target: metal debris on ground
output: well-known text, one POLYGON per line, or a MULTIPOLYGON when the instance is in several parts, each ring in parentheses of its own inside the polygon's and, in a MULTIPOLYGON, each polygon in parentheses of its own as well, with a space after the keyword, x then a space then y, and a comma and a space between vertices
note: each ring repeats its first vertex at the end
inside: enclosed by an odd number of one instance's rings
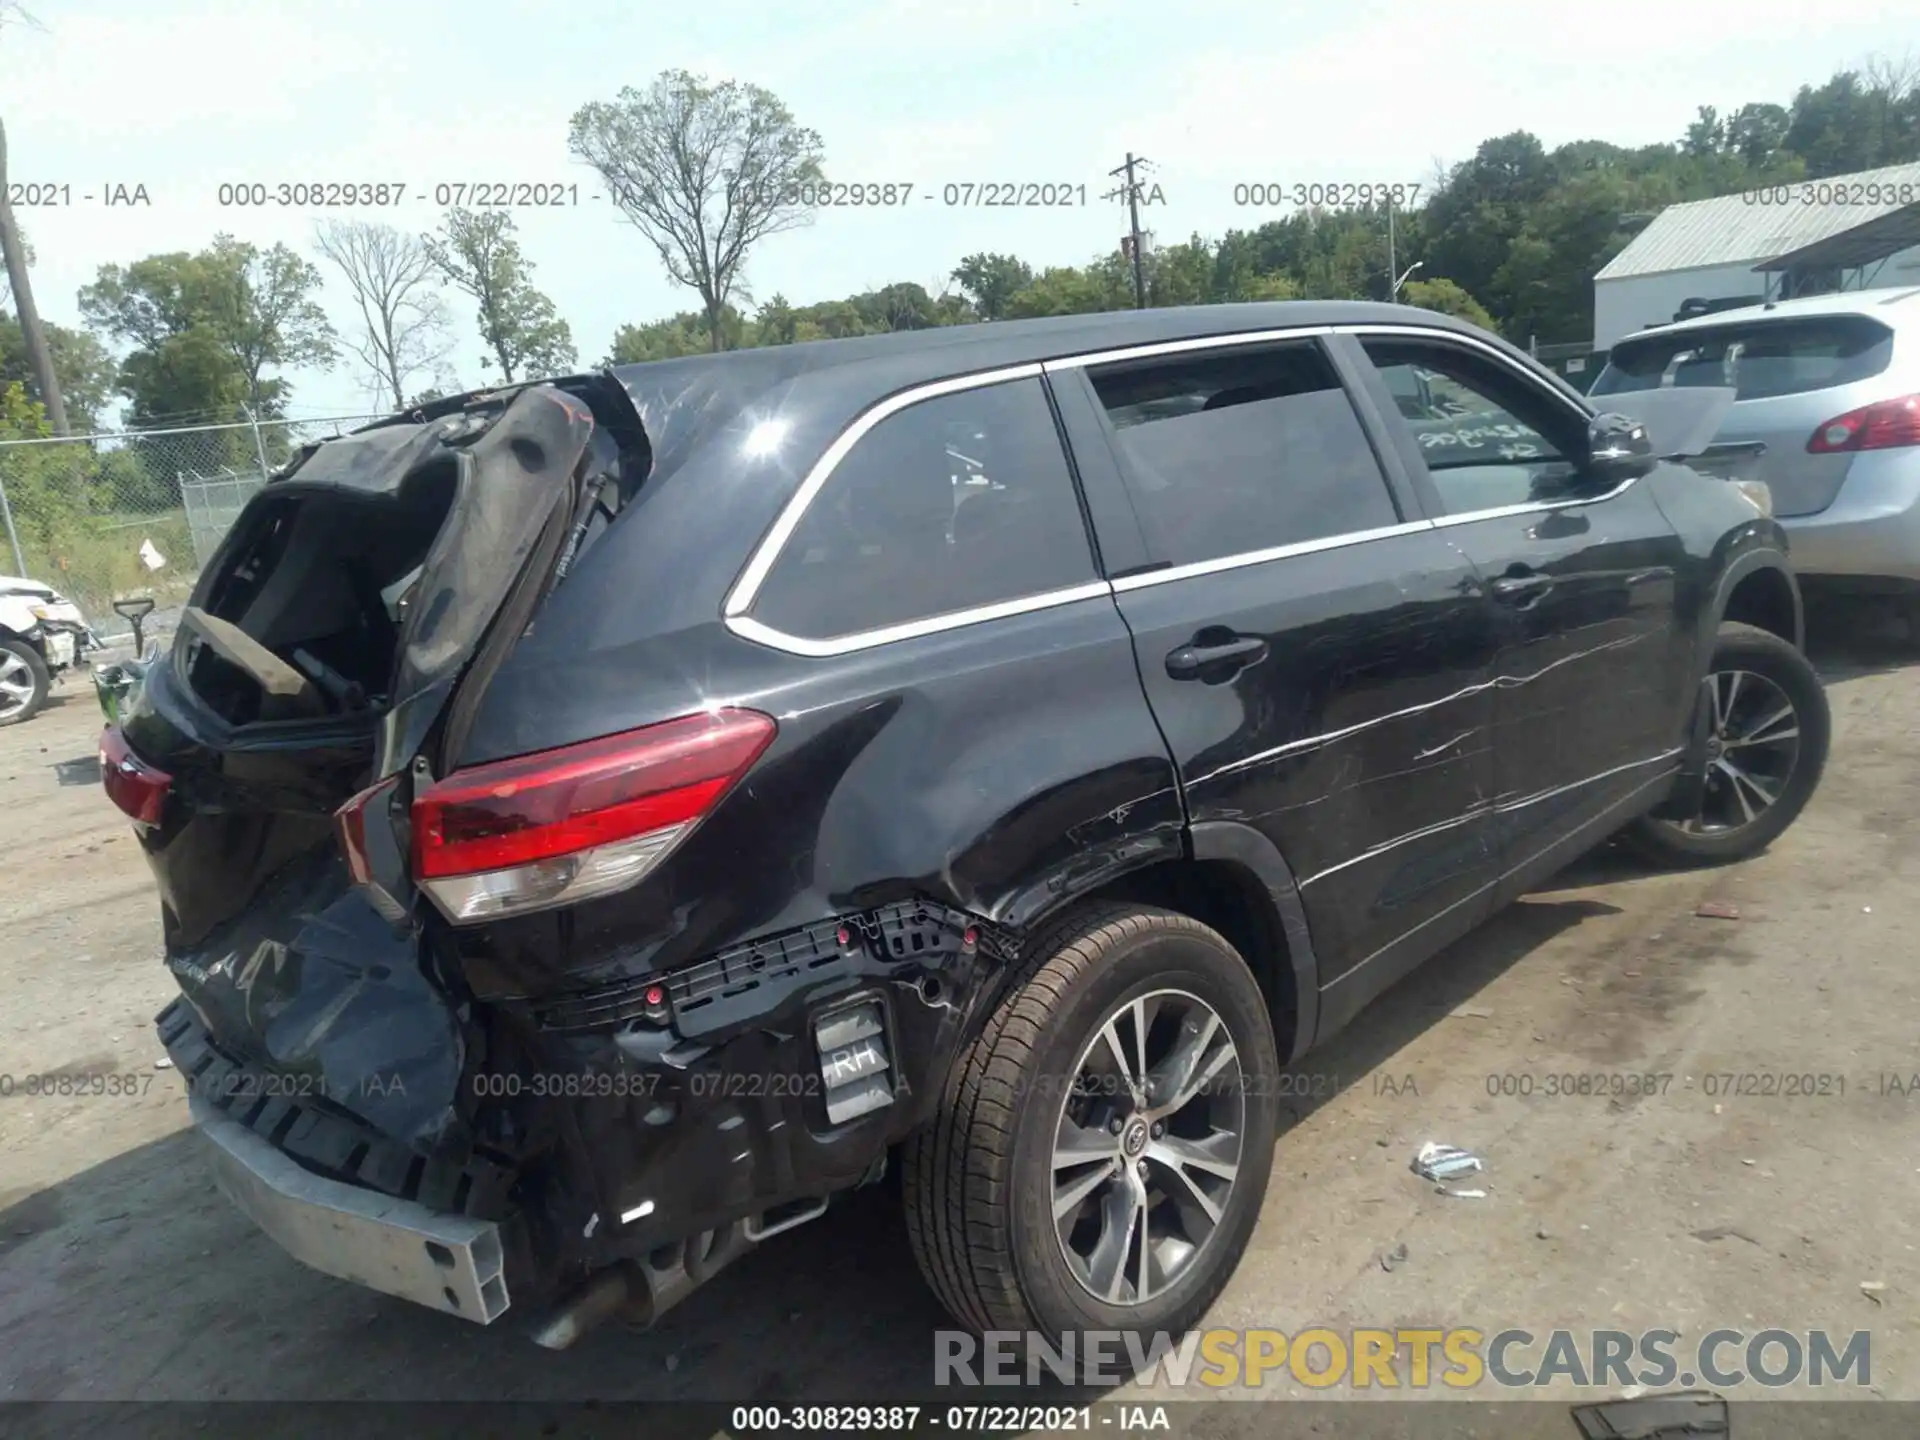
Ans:
POLYGON ((1696 1391, 1647 1396, 1640 1387, 1634 1387, 1618 1400, 1574 1406, 1571 1414, 1585 1440, 1678 1440, 1682 1437, 1726 1436, 1729 1432, 1728 1402, 1711 1392, 1696 1391))
POLYGON ((1709 900, 1701 903, 1694 912, 1697 917, 1736 920, 1741 919, 1741 913, 1737 905, 1730 902, 1709 900))
POLYGON ((1861 1291, 1877 1305, 1883 1304, 1879 1297, 1886 1288, 1885 1282, 1879 1281, 1867 1281, 1860 1284, 1861 1291))
POLYGON ((1487 1198, 1487 1192, 1482 1189, 1472 1189, 1460 1190, 1439 1186, 1435 1192, 1452 1198, 1471 1199, 1478 1199, 1487 1198))
POLYGON ((1450 1145, 1429 1141, 1422 1145, 1411 1163, 1413 1172, 1428 1180, 1443 1181, 1468 1173, 1482 1171, 1484 1167, 1480 1158, 1469 1152, 1450 1145))
POLYGON ((1493 1018, 1493 1011, 1484 1008, 1465 1005, 1461 1005, 1453 1009, 1450 1013, 1453 1018, 1472 1018, 1489 1019, 1493 1018))
POLYGON ((1383 1252, 1378 1259, 1382 1269, 1390 1273, 1394 1270, 1397 1265, 1405 1261, 1408 1257, 1409 1252, 1406 1243, 1398 1243, 1391 1251, 1383 1252))

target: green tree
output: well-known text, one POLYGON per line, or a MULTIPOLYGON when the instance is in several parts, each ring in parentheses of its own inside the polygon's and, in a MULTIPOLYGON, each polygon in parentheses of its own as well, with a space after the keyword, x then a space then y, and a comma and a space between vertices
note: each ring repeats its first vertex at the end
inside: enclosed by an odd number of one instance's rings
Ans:
POLYGON ((1409 280, 1402 288, 1399 297, 1402 303, 1460 318, 1490 331, 1497 331, 1496 323, 1484 307, 1453 281, 1443 278, 1409 280))
POLYGON ((1014 296, 1034 281, 1034 272, 1025 262, 1010 254, 979 252, 963 259, 949 277, 962 288, 981 319, 990 321, 1006 318, 1014 296))
POLYGON ((1429 241, 1421 256, 1429 269, 1452 278, 1472 294, 1493 293, 1495 276, 1531 210, 1555 184, 1555 170, 1538 139, 1527 132, 1516 132, 1482 142, 1472 159, 1452 168, 1444 185, 1425 206, 1429 241))
POLYGON ((569 325, 559 317, 553 302, 533 285, 531 268, 520 248, 513 219, 507 210, 470 211, 455 208, 447 213, 438 232, 421 237, 427 256, 444 279, 476 301, 478 330, 486 350, 481 366, 498 366, 502 383, 512 384, 522 377, 555 376, 573 371, 577 359, 569 325))
POLYGON ((724 346, 723 309, 737 293, 744 299, 743 270, 753 249, 767 237, 811 223, 814 210, 808 193, 823 179, 820 135, 799 125, 778 97, 761 87, 730 81, 715 84, 681 69, 662 72, 646 90, 624 89, 613 102, 592 102, 576 112, 570 124, 569 150, 600 173, 618 210, 651 242, 673 281, 697 291, 709 323, 712 349, 724 346))
POLYGON ((860 316, 865 333, 885 333, 933 328, 942 323, 939 307, 923 286, 909 281, 889 285, 850 298, 849 303, 860 316))
POLYGON ((1920 160, 1920 93, 1912 64, 1875 59, 1862 71, 1845 70, 1818 87, 1802 86, 1792 101, 1782 147, 1803 158, 1810 176, 1818 178, 1920 160))
POLYGON ((755 316, 753 325, 754 343, 762 345, 790 344, 795 342, 798 322, 796 312, 783 295, 776 293, 761 305, 755 316))
POLYGON ((1761 103, 1750 103, 1739 108, 1727 121, 1725 136, 1725 147, 1755 168, 1766 165, 1783 146, 1790 123, 1788 111, 1783 106, 1761 103))
POLYGON ((1153 306, 1173 306, 1203 304, 1214 300, 1217 265, 1216 246, 1195 232, 1187 241, 1164 246, 1144 257, 1148 303, 1153 306))
POLYGON ((325 368, 333 362, 335 336, 314 296, 322 284, 317 269, 281 244, 262 249, 222 233, 207 250, 152 255, 129 266, 105 265, 79 296, 80 309, 90 325, 131 349, 120 363, 116 389, 130 400, 130 421, 141 425, 184 416, 232 419, 242 404, 264 419, 282 415, 291 383, 267 372, 306 366, 325 368))
MULTIPOLYGON (((72 330, 56 325, 42 324, 72 432, 86 433, 99 429, 114 390, 118 364, 96 335, 87 330, 72 330)), ((0 387, 16 381, 24 385, 28 398, 44 403, 37 386, 17 317, 0 308, 0 387)))
POLYGON ((1696 120, 1690 125, 1682 142, 1682 152, 1694 155, 1705 155, 1718 153, 1725 148, 1728 138, 1727 126, 1713 106, 1702 106, 1698 108, 1696 120))
MULTIPOLYGON (((689 311, 664 320, 640 325, 624 325, 615 333, 606 364, 632 364, 706 353, 711 350, 711 335, 707 317, 699 311, 689 311)), ((731 338, 730 349, 744 341, 749 323, 729 305, 721 318, 722 332, 731 338)))

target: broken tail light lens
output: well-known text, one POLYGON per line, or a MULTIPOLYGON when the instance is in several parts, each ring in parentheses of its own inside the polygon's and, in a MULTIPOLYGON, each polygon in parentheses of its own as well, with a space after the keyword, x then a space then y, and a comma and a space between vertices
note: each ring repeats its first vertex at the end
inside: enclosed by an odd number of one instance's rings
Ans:
POLYGON ((138 823, 149 826, 158 826, 173 777, 139 759, 132 751, 119 727, 110 726, 103 732, 99 747, 99 760, 104 789, 114 804, 138 823))
POLYGON ((1842 453, 1920 445, 1920 394, 1870 404, 1836 417, 1817 428, 1807 443, 1807 452, 1815 454, 1842 453))
POLYGON ((454 772, 415 794, 411 817, 413 876, 451 922, 462 924, 551 908, 626 889, 654 869, 718 803, 772 742, 777 728, 772 718, 754 711, 722 709, 558 749, 454 772))

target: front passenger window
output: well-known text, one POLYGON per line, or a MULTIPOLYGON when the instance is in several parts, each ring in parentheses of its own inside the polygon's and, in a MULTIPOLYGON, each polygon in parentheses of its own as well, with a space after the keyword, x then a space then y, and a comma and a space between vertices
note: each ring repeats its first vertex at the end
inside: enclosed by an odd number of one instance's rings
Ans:
POLYGON ((1571 415, 1496 364, 1444 345, 1396 340, 1362 341, 1420 450, 1446 513, 1452 515, 1570 498, 1575 471, 1571 415))

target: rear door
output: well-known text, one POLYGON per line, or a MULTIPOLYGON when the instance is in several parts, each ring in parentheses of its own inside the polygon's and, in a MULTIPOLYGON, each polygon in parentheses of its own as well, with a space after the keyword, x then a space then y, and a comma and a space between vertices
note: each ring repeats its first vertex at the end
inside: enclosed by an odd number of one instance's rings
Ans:
POLYGON ((1472 566, 1421 516, 1375 450, 1321 340, 1311 335, 1154 347, 1049 365, 1092 500, 1107 473, 1129 499, 1150 551, 1147 563, 1110 573, 1148 695, 1181 776, 1190 822, 1250 825, 1274 843, 1297 877, 1324 986, 1322 1034, 1393 976, 1481 917, 1493 859, 1485 819, 1492 778, 1489 759, 1491 630, 1472 566))
POLYGON ((1677 620, 1678 580, 1685 550, 1646 485, 1636 481, 1593 495, 1575 471, 1588 417, 1581 408, 1490 346, 1440 332, 1387 327, 1345 338, 1371 363, 1378 395, 1425 393, 1425 407, 1397 404, 1389 425, 1443 536, 1471 558, 1493 601, 1499 624, 1493 755, 1497 841, 1509 890, 1525 885, 1671 771, 1684 718, 1677 707, 1690 690, 1678 675, 1691 653, 1677 620))
POLYGON ((1627 339, 1615 347, 1591 394, 1604 409, 1606 396, 1654 388, 1701 386, 1734 388, 1736 398, 1716 438, 1724 444, 1764 443, 1757 474, 1769 484, 1776 516, 1785 520, 1823 511, 1838 494, 1854 459, 1852 452, 1822 453, 1808 448, 1818 429, 1839 415, 1889 396, 1882 378, 1892 362, 1893 330, 1863 315, 1837 314, 1778 318, 1760 318, 1627 339))

